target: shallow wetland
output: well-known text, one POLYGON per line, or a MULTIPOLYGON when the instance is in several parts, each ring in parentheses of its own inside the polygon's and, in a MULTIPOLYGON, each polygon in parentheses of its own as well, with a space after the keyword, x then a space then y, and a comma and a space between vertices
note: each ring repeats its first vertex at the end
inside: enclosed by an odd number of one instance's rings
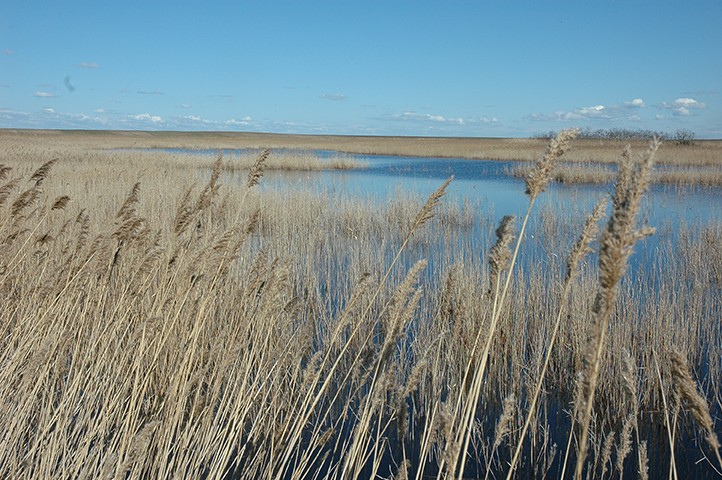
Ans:
MULTIPOLYGON (((408 158, 411 142, 399 142, 391 157, 310 138, 240 137, 104 136, 5 133, 0 161, 0 475, 5 478, 402 478, 573 478, 577 462, 586 478, 717 478, 722 468, 716 439, 722 432, 722 186, 652 183, 644 194, 620 254, 624 259, 611 303, 598 300, 607 275, 599 260, 611 243, 583 226, 600 199, 606 218, 595 221, 603 232, 639 182, 631 172, 621 184, 552 182, 533 199, 528 224, 524 224, 534 184, 518 177, 519 161, 542 158, 548 141, 524 141, 524 154, 490 162, 436 153, 444 142, 423 141, 434 155, 408 158), (577 239, 587 235, 578 266, 570 274, 566 259, 577 239), (283 167, 284 154, 308 163, 302 170, 283 167), (596 358, 597 377, 590 384, 590 358, 596 358)), ((664 164, 679 147, 662 143, 657 154, 664 164)), ((703 168, 720 169, 710 148, 705 146, 703 168)), ((632 160, 648 148, 643 142, 633 146, 632 160)), ((577 144, 571 139, 571 150, 559 158, 574 160, 577 144)), ((465 152, 482 151, 470 139, 465 152)), ((619 159, 625 145, 612 145, 619 159)))

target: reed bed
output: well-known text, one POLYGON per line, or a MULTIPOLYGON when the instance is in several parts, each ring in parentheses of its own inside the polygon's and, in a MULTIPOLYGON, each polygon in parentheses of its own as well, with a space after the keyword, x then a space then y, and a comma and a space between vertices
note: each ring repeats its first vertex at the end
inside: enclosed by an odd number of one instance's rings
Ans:
MULTIPOLYGON (((180 132, 20 130, 0 129, 0 139, 6 144, 17 142, 24 144, 30 142, 50 148, 57 145, 65 150, 77 148, 81 151, 97 149, 134 148, 155 149, 176 148, 199 149, 257 149, 326 150, 351 154, 435 157, 534 162, 547 143, 548 139, 532 138, 474 138, 305 135, 297 135, 239 132, 180 132)), ((657 154, 657 163, 661 165, 722 166, 722 140, 695 140, 690 144, 681 144, 671 141, 664 144, 657 154)), ((646 149, 646 140, 628 139, 581 138, 575 140, 573 149, 566 154, 564 160, 570 162, 615 164, 621 151, 630 143, 635 150, 646 149)))
MULTIPOLYGON (((401 192, 387 198, 362 198, 302 187, 258 188, 269 155, 258 154, 239 182, 226 157, 202 164, 159 153, 110 152, 19 144, 3 151, 0 179, 0 478, 482 478, 557 478, 575 476, 588 478, 685 476, 707 478, 720 468, 717 438, 722 379, 722 294, 722 226, 718 223, 662 226, 644 255, 629 258, 652 230, 636 223, 634 210, 649 176, 632 154, 623 155, 609 220, 601 220, 607 201, 591 216, 544 202, 544 189, 574 132, 564 132, 549 148, 528 179, 529 213, 524 219, 498 218, 484 205, 446 200, 447 181, 427 199, 401 192)), ((649 168, 656 153, 651 149, 644 157, 649 168)))
MULTIPOLYGON (((659 168, 652 174, 651 183, 682 186, 709 187, 717 187, 722 186, 722 169, 718 167, 667 165, 659 168)), ((552 173, 552 179, 557 182, 571 184, 588 184, 611 183, 616 179, 616 170, 615 166, 596 163, 582 163, 564 162, 558 164, 552 173)), ((517 163, 505 169, 508 175, 518 178, 524 178, 532 168, 530 164, 517 163)))

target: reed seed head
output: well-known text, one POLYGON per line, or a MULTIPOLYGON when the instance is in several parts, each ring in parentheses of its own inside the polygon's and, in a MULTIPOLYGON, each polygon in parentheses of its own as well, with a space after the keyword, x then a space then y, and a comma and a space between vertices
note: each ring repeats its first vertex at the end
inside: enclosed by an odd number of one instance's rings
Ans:
POLYGON ((720 444, 714 429, 714 424, 710 414, 709 407, 704 397, 699 393, 696 383, 692 377, 686 359, 678 349, 673 348, 670 357, 672 374, 675 390, 679 396, 684 402, 685 407, 692 413, 697 423, 702 429, 706 431, 708 444, 717 452, 720 448, 720 444))
POLYGON ((413 222, 411 228, 411 233, 423 226, 425 222, 432 218, 435 214, 434 210, 440 203, 440 199, 447 193, 446 189, 453 179, 453 175, 443 183, 444 184, 431 194, 426 203, 413 222))
POLYGON ((579 274, 578 266, 585 254, 594 252, 589 245, 595 240, 599 233, 599 222, 605 215, 605 209, 606 199, 601 199, 595 206, 592 212, 585 221, 582 233, 573 247, 567 258, 566 266, 565 283, 572 280, 579 274))
POLYGON ((270 155, 271 149, 267 148, 260 154, 253 166, 249 174, 247 188, 250 188, 254 186, 259 184, 264 170, 264 164, 270 155))
POLYGON ((551 139, 549 144, 543 156, 536 164, 529 173, 526 180, 526 193, 529 197, 533 201, 538 195, 545 190, 551 178, 551 173, 555 166, 557 159, 569 149, 571 140, 575 138, 581 131, 577 128, 564 129, 551 139))
POLYGON ((489 257, 489 261, 491 266, 490 279, 490 286, 489 293, 494 292, 499 274, 509 268, 512 256, 510 245, 514 240, 516 233, 515 225, 516 215, 507 215, 502 218, 496 231, 497 240, 490 250, 489 257))

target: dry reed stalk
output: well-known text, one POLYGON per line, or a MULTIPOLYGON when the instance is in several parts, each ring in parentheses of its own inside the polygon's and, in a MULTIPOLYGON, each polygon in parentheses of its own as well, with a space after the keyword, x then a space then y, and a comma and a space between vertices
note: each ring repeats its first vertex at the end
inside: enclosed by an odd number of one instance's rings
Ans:
POLYGON ((693 415, 698 425, 705 431, 707 443, 714 452, 721 469, 722 467, 722 459, 719 452, 720 448, 720 443, 714 429, 714 423, 711 417, 708 404, 706 400, 699 392, 690 372, 686 359, 677 348, 673 348, 670 357, 673 382, 676 391, 679 397, 683 400, 686 407, 693 415))
POLYGON ((658 361, 656 352, 653 347, 652 353, 655 365, 659 387, 662 399, 665 418, 665 422, 667 427, 667 434, 670 451, 670 479, 678 480, 674 450, 674 443, 673 428, 669 418, 668 405, 666 397, 664 393, 664 386, 658 361))
POLYGON ((514 224, 516 220, 516 215, 507 215, 502 218, 496 231, 497 240, 489 251, 490 277, 489 293, 492 297, 495 308, 499 296, 500 280, 501 273, 509 269, 512 255, 509 246, 515 237, 515 228, 514 224))
POLYGON ((599 274, 600 290, 593 307, 594 321, 585 362, 582 426, 579 451, 575 472, 575 479, 581 480, 587 452, 588 436, 595 390, 598 379, 609 318, 613 308, 618 284, 624 274, 635 243, 646 235, 650 235, 655 230, 648 228, 637 229, 636 217, 641 205, 642 197, 648 187, 650 179, 650 170, 654 162, 654 156, 660 145, 660 141, 653 141, 635 169, 631 169, 631 163, 625 159, 629 155, 623 155, 623 160, 619 168, 619 183, 616 187, 612 198, 613 210, 606 228, 602 233, 599 255, 599 274))
POLYGON ((486 470, 485 479, 488 479, 494 456, 504 437, 511 433, 512 429, 512 424, 516 408, 516 399, 513 393, 504 398, 502 413, 497 423, 495 430, 491 453, 489 459, 486 470))
MULTIPOLYGON (((439 204, 441 198, 446 194, 446 189, 452 180, 453 176, 434 192, 431 195, 422 209, 416 217, 404 241, 369 302, 367 307, 361 315, 355 328, 351 335, 352 338, 359 330, 381 290, 385 284, 395 264, 415 231, 433 216, 434 210, 439 204)), ((316 394, 306 396, 300 406, 299 413, 301 417, 296 427, 289 434, 286 445, 297 445, 303 431, 299 426, 304 426, 330 386, 332 377, 339 367, 341 360, 351 344, 346 342, 336 358, 316 394)), ((276 470, 276 480, 280 480, 285 473, 294 451, 288 447, 281 457, 276 470)), ((323 358, 320 368, 324 368, 327 362, 331 361, 328 355, 323 358)), ((332 345, 340 331, 336 330, 330 342, 332 345)), ((344 465, 344 473, 349 471, 344 465)), ((352 461, 344 464, 349 466, 352 461)), ((316 388, 315 382, 311 388, 316 388)))
MULTIPOLYGON (((462 480, 475 412, 479 401, 489 353, 507 293, 523 236, 535 201, 540 192, 544 191, 550 180, 550 175, 558 158, 568 150, 570 141, 578 134, 579 129, 570 129, 561 131, 555 138, 551 140, 544 154, 530 173, 526 183, 527 187, 526 193, 529 198, 529 205, 522 224, 507 273, 505 283, 499 300, 494 302, 494 307, 485 345, 481 355, 479 367, 475 369, 469 398, 464 406, 463 411, 459 411, 459 402, 454 414, 454 449, 459 448, 458 458, 450 468, 450 473, 462 480), (457 417, 460 413, 460 420, 457 424, 457 417), (457 472, 457 462, 460 465, 457 472)), ((475 354, 481 333, 481 328, 474 342, 472 357, 467 364, 465 377, 467 377, 472 368, 475 354)), ((440 473, 443 469, 443 464, 440 473)))
POLYGON ((605 214, 606 199, 602 199, 595 206, 592 212, 585 221, 582 233, 577 240, 567 257, 564 281, 560 305, 545 357, 543 366, 539 376, 520 437, 507 474, 507 480, 511 479, 524 442, 525 436, 531 422, 551 357, 561 322, 562 314, 568 298, 573 280, 579 275, 579 264, 585 255, 594 251, 588 246, 596 239, 599 232, 598 224, 605 214))

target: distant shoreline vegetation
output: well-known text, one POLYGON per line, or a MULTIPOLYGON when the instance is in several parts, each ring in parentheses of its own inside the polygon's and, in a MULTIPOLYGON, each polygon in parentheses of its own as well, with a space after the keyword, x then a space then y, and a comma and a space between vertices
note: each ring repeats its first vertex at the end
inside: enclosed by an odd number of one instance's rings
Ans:
MULTIPOLYGON (((657 131, 646 129, 635 129, 637 130, 622 128, 598 129, 593 129, 587 127, 581 130, 578 139, 599 139, 622 140, 652 140, 655 138, 665 141, 674 141, 682 145, 691 145, 696 137, 695 133, 686 129, 679 129, 672 133, 657 131)), ((534 133, 531 138, 548 140, 555 137, 558 133, 551 129, 548 133, 534 133)))
MULTIPOLYGON (((247 132, 100 131, 79 131, 0 129, 0 140, 6 145, 24 144, 29 141, 55 149, 85 152, 92 150, 112 150, 121 148, 144 149, 199 149, 238 150, 247 149, 322 150, 348 154, 470 159, 532 162, 538 159, 539 151, 543 150, 548 142, 546 138, 483 138, 461 137, 404 137, 282 134, 247 132)), ((581 138, 575 139, 565 157, 566 162, 582 163, 615 164, 621 151, 629 144, 634 148, 644 148, 655 132, 663 140, 656 157, 659 165, 722 167, 722 140, 696 139, 691 132, 682 130, 672 133, 620 129, 598 130, 585 129, 581 131, 581 138)))

